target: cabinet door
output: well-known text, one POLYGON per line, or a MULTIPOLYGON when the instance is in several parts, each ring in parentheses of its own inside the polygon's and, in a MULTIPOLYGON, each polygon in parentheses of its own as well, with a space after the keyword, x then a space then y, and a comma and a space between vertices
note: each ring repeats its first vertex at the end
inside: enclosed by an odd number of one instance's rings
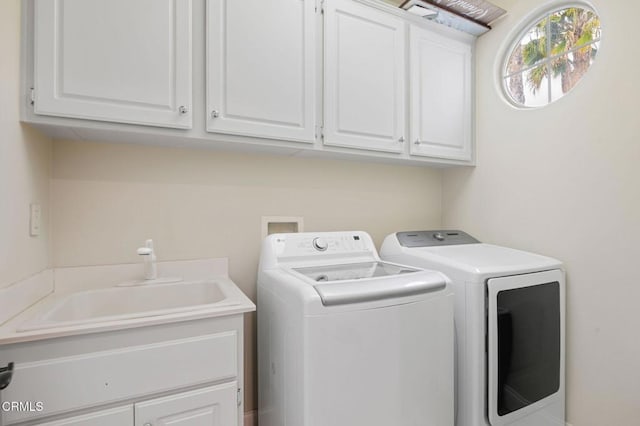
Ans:
POLYGON ((207 131, 280 139, 313 142, 315 138, 316 45, 315 2, 311 0, 207 0, 207 131))
POLYGON ((129 404, 129 406, 100 411, 50 422, 42 423, 37 423, 36 426, 116 426, 133 426, 134 419, 133 406, 129 404))
POLYGON ((34 112, 38 114, 178 128, 190 128, 192 124, 191 103, 191 0, 35 0, 34 74, 35 86, 35 101, 34 112))
POLYGON ((328 145, 394 152, 401 152, 403 148, 405 123, 405 24, 402 19, 388 14, 374 8, 347 0, 326 0, 325 11, 325 60, 324 83, 325 96, 324 119, 324 143, 328 145))
POLYGON ((236 426, 238 422, 237 387, 237 382, 225 384, 173 395, 135 404, 135 426, 143 426, 149 424, 156 426, 236 426))
POLYGON ((467 44, 441 36, 425 29, 412 26, 410 30, 410 75, 411 117, 410 122, 411 154, 450 159, 470 161, 472 157, 471 85, 471 46, 467 44))

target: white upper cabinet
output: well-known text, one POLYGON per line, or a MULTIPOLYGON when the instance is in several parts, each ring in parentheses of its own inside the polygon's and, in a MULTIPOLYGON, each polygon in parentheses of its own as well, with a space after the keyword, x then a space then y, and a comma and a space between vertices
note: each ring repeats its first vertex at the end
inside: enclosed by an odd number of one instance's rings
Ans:
POLYGON ((22 105, 22 121, 39 124, 54 138, 60 136, 113 141, 206 146, 231 146, 293 155, 301 151, 327 157, 366 157, 410 164, 473 164, 472 54, 475 37, 415 17, 380 1, 350 0, 24 0, 25 19, 23 64, 25 71, 25 101, 22 105), (65 128, 77 128, 78 132, 64 132, 65 128))
POLYGON ((374 8, 348 0, 325 0, 324 126, 324 144, 328 145, 398 153, 404 151, 405 111, 405 69, 406 24, 401 18, 374 8))
POLYGON ((313 142, 315 138, 316 94, 316 24, 315 1, 310 0, 207 0, 207 131, 306 142, 313 142))
POLYGON ((415 155, 467 161, 472 161, 471 48, 470 44, 447 38, 425 29, 411 25, 410 34, 410 103, 411 107, 410 124, 410 154, 415 155))
POLYGON ((192 128, 191 0, 35 0, 34 34, 34 114, 178 128, 192 128))

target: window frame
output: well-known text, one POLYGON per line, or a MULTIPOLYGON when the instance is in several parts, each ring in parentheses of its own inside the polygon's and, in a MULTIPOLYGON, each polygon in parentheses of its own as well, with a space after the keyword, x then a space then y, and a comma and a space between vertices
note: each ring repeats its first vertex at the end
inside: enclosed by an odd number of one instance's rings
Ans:
MULTIPOLYGON (((509 104, 518 109, 529 110, 543 108, 552 104, 561 99, 575 88, 584 75, 569 91, 554 99, 552 97, 552 80, 548 79, 546 90, 547 103, 543 105, 528 105, 522 104, 516 101, 511 94, 507 82, 510 77, 518 74, 522 74, 543 64, 547 67, 548 76, 551 76, 551 65, 554 59, 572 53, 590 45, 598 43, 598 51, 600 48, 600 43, 602 39, 602 34, 597 38, 585 44, 570 49, 554 55, 550 55, 534 65, 525 66, 519 70, 508 74, 507 69, 512 54, 517 46, 528 33, 541 21, 560 11, 574 7, 588 10, 592 12, 600 19, 600 15, 597 10, 590 2, 582 1, 567 1, 564 2, 548 4, 542 7, 536 9, 530 13, 516 26, 516 30, 511 32, 508 38, 508 42, 503 50, 498 73, 499 84, 502 91, 502 95, 509 104)), ((551 51, 551 39, 547 37, 546 53, 551 51)), ((549 30, 551 23, 549 19, 547 21, 547 31, 549 30)))

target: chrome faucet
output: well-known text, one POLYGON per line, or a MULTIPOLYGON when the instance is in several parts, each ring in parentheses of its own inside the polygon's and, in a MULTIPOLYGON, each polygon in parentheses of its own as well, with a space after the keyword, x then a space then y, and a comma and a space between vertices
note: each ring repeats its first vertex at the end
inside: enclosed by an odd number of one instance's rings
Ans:
POLYGON ((156 257, 153 246, 153 239, 149 239, 145 241, 145 246, 137 249, 137 254, 144 257, 144 276, 145 280, 153 280, 157 279, 157 272, 156 257))

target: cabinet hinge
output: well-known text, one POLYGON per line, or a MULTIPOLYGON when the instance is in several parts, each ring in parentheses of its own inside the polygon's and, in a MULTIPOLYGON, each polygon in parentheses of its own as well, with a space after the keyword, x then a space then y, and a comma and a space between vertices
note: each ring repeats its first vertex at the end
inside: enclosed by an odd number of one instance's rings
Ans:
POLYGON ((243 389, 239 388, 237 390, 237 404, 239 407, 242 403, 242 390, 243 389))
POLYGON ((30 88, 29 101, 30 99, 30 105, 34 105, 35 103, 35 90, 34 88, 30 88))

